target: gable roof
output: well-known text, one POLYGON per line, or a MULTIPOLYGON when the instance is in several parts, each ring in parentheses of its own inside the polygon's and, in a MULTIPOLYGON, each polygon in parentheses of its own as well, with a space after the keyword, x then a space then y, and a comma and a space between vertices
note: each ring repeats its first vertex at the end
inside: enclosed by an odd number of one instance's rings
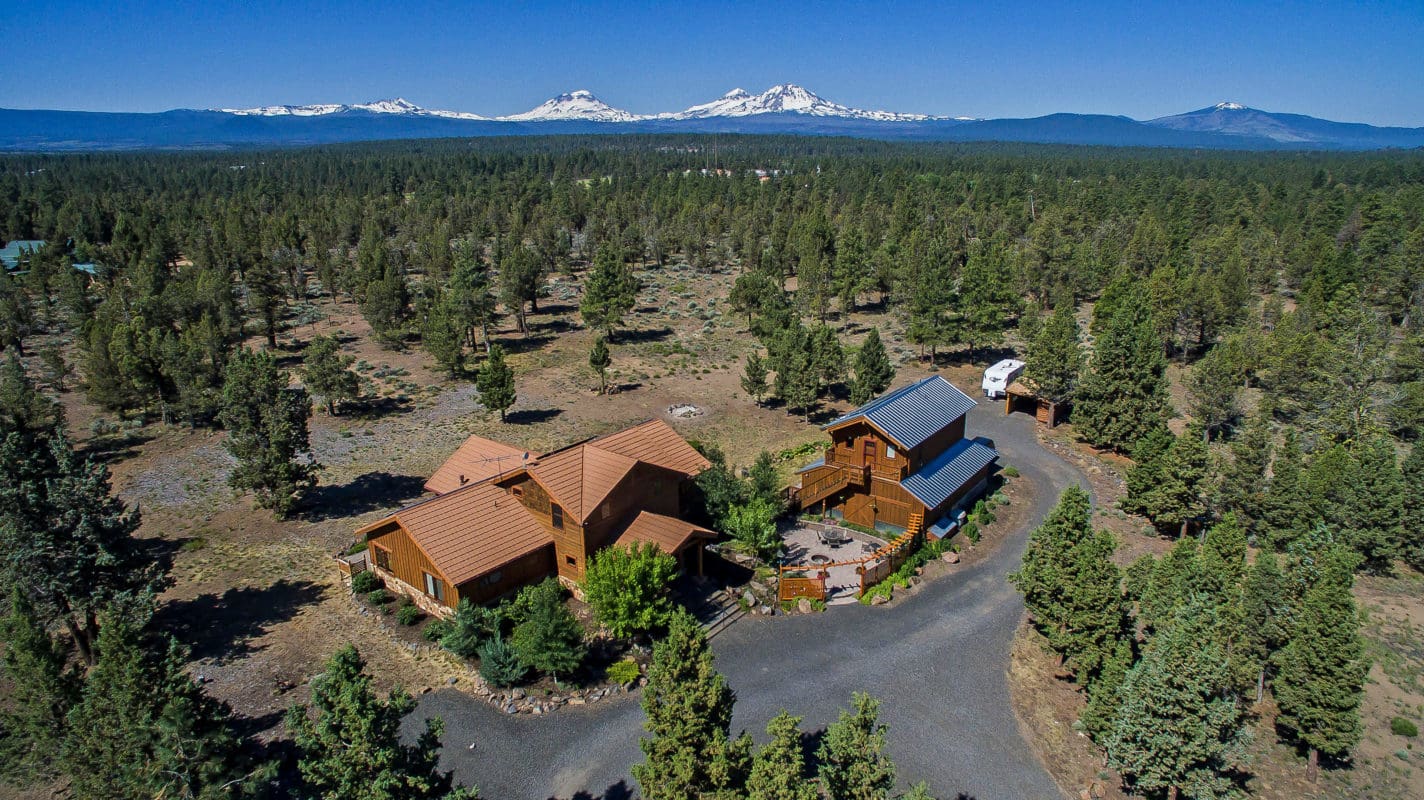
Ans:
POLYGON ((518 500, 492 482, 468 485, 443 495, 403 508, 392 517, 405 531, 449 581, 457 585, 492 571, 553 541, 549 532, 518 500))
POLYGON ((710 466, 710 462, 677 433, 670 425, 660 419, 651 419, 629 428, 594 439, 590 443, 602 449, 691 476, 698 474, 710 466))
POLYGON ((932 376, 886 394, 855 410, 825 425, 822 429, 831 429, 859 419, 867 420, 893 439, 903 448, 908 449, 918 446, 942 429, 967 414, 978 403, 940 376, 932 376))
POLYGON ((426 490, 439 494, 444 494, 471 483, 478 483, 501 474, 511 472, 525 465, 527 461, 535 460, 539 455, 503 443, 477 436, 470 436, 437 470, 423 486, 426 490))
POLYGON ((638 543, 652 543, 668 554, 675 554, 692 539, 697 537, 716 538, 714 532, 673 517, 642 511, 613 543, 614 546, 631 547, 638 543))
POLYGON ((965 486, 978 472, 998 458, 998 452, 977 439, 965 439, 960 440, 916 472, 900 481, 901 487, 908 491, 930 509, 934 509, 965 486))

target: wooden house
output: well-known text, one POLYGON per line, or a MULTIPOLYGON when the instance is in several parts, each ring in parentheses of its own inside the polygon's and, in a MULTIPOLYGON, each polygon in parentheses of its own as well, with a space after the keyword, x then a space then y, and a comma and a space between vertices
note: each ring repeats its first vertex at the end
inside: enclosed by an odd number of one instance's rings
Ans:
POLYGON ((825 425, 832 441, 823 458, 800 470, 800 484, 791 494, 799 508, 817 510, 859 525, 897 532, 912 526, 912 519, 928 521, 927 531, 941 535, 950 528, 951 513, 981 493, 996 465, 998 454, 986 441, 966 437, 966 415, 977 403, 942 377, 933 376, 889 393, 825 425))
POLYGON ((654 420, 544 454, 531 453, 480 437, 470 437, 425 484, 436 496, 402 509, 356 532, 368 545, 368 563, 391 589, 408 595, 427 612, 444 616, 464 597, 480 604, 494 600, 554 574, 577 592, 589 557, 605 547, 651 543, 676 557, 682 569, 701 573, 703 544, 715 534, 679 518, 691 480, 710 464, 663 421, 654 420))

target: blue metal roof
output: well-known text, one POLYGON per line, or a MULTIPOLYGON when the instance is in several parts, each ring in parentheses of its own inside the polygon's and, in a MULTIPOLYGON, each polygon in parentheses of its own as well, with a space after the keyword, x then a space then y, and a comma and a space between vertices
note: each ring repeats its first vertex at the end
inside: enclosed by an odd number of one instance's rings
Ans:
POLYGON ((19 260, 25 251, 33 252, 44 246, 45 240, 11 240, 0 251, 0 262, 8 269, 16 269, 19 265, 19 260))
POLYGON ((932 376, 889 393, 824 426, 828 428, 862 417, 867 419, 906 449, 914 448, 948 425, 962 417, 977 403, 941 376, 932 376))
POLYGON ((825 462, 825 457, 821 457, 796 470, 797 474, 806 472, 818 467, 824 466, 825 462))
POLYGON ((900 485, 916 497, 929 509, 934 509, 965 486, 981 469, 998 459, 997 451, 978 440, 965 438, 956 443, 939 456, 916 472, 900 481, 900 485))

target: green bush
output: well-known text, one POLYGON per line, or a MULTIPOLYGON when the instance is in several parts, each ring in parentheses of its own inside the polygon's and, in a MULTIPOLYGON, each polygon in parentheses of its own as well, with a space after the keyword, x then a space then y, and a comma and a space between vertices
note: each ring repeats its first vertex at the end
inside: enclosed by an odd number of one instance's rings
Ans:
POLYGON ((411 626, 418 622, 424 615, 420 608, 412 602, 406 600, 398 606, 396 614, 397 621, 402 625, 411 626))
POLYGON ((451 623, 446 620, 437 618, 428 623, 422 633, 425 639, 432 642, 439 642, 448 634, 452 627, 451 623))
POLYGON ((1416 724, 1410 720, 1403 717, 1394 717, 1391 721, 1390 727, 1393 734, 1408 738, 1415 738, 1418 734, 1418 729, 1416 724))
POLYGON ((1002 476, 1009 478, 1015 478, 1019 477, 1020 473, 1014 466, 1006 466, 1002 471, 1002 476))
POLYGON ((975 522, 971 521, 964 525, 962 531, 964 536, 972 543, 978 544, 980 538, 980 534, 978 526, 975 522))
POLYGON ((641 676, 641 670, 637 662, 631 659, 624 659, 609 666, 606 670, 606 677, 610 683, 622 685, 629 685, 641 676))
POLYGON ((351 584, 353 593, 370 595, 370 593, 383 588, 381 579, 373 572, 369 571, 363 571, 352 576, 352 580, 351 584))
POLYGON ((378 588, 367 593, 366 597, 369 602, 375 605, 383 605, 390 602, 393 598, 392 594, 383 588, 378 588))
POLYGON ((345 551, 344 555, 354 555, 367 550, 369 545, 367 541, 363 540, 355 543, 345 551))
POLYGON ((448 627, 440 639, 442 647, 463 658, 472 658, 476 656, 481 645, 491 637, 498 633, 501 625, 501 612, 476 604, 465 598, 459 602, 454 615, 448 622, 448 627))
POLYGON ((520 661, 512 649, 506 644, 501 636, 497 635, 484 643, 478 650, 480 661, 479 672, 483 679, 493 686, 501 688, 515 685, 521 681, 527 673, 527 669, 520 661))

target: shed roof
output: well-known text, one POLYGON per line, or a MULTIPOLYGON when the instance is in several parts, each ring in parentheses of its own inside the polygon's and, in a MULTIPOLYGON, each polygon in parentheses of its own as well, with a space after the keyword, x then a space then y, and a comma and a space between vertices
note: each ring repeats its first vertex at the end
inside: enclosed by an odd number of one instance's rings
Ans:
POLYGON ((456 585, 488 573, 520 557, 552 543, 551 534, 519 501, 491 482, 470 485, 397 511, 394 518, 444 575, 456 585))
POLYGON ((829 429, 860 419, 866 419, 906 449, 916 447, 947 426, 967 414, 977 403, 941 376, 932 376, 891 392, 827 424, 824 428, 829 429))
POLYGON ((442 495, 469 483, 479 483, 491 477, 510 472, 525 465, 527 461, 536 459, 539 455, 503 443, 477 436, 470 436, 441 466, 425 484, 425 489, 442 495))
POLYGON ((910 492, 929 509, 934 509, 963 488, 981 469, 997 460, 998 452, 978 439, 966 439, 957 442, 919 470, 900 481, 901 487, 910 492))
POLYGON ((631 547, 640 542, 652 543, 668 554, 675 554, 694 538, 714 538, 716 533, 676 518, 645 511, 642 511, 614 542, 615 546, 631 547))

